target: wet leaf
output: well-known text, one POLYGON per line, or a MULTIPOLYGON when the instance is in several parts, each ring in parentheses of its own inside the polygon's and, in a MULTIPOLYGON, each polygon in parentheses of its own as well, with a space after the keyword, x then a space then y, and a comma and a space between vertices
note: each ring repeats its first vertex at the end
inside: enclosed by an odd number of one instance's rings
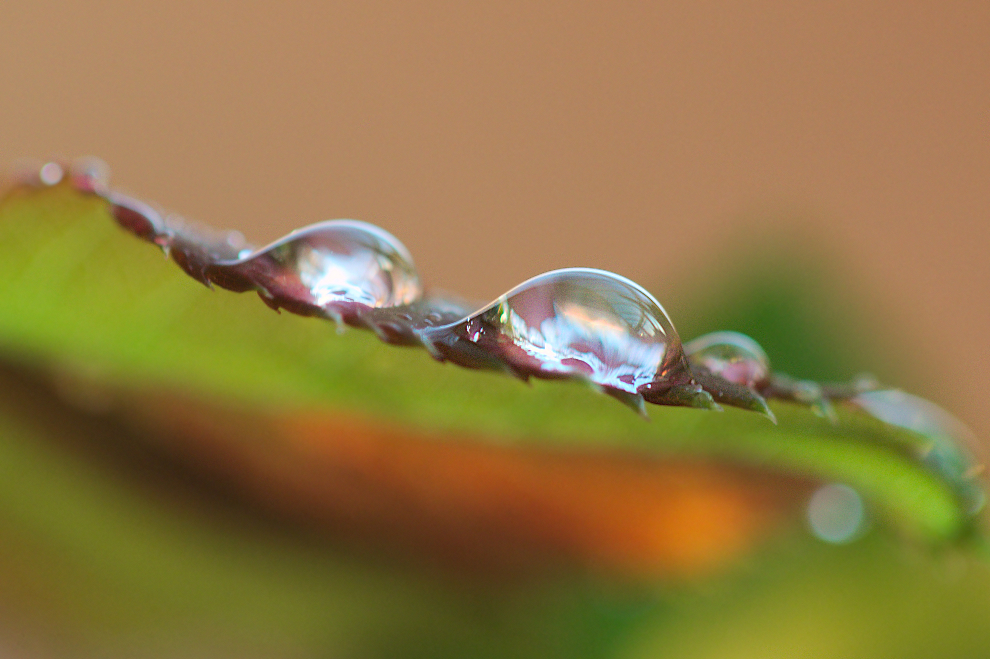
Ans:
POLYGON ((647 423, 580 386, 538 382, 531 388, 507 378, 436 365, 422 352, 384 347, 369 335, 351 331, 339 336, 325 322, 270 312, 250 297, 205 290, 109 220, 104 201, 60 188, 15 191, 0 206, 0 337, 10 358, 86 375, 90 386, 161 388, 278 411, 323 409, 346 413, 349 417, 447 438, 470 436, 470 441, 505 446, 586 450, 619 449, 646 454, 712 457, 822 481, 844 481, 864 493, 900 525, 931 540, 958 538, 970 524, 957 495, 957 485, 924 465, 917 454, 918 438, 855 413, 845 413, 835 426, 794 406, 775 405, 780 424, 775 428, 760 418, 730 411, 719 413, 665 408, 654 410, 647 423))
POLYGON ((797 522, 812 488, 824 483, 843 482, 863 495, 874 523, 920 541, 922 546, 956 544, 977 534, 966 455, 940 438, 932 461, 932 438, 842 407, 835 425, 800 406, 772 402, 778 426, 745 411, 651 408, 648 422, 579 383, 523 383, 505 376, 439 365, 423 351, 384 345, 370 332, 337 332, 325 321, 271 312, 253 296, 208 290, 113 223, 103 200, 58 187, 16 190, 0 203, 0 450, 0 527, 4 540, 3 588, 15 596, 24 623, 71 627, 98 655, 112 637, 125 654, 154 638, 173 638, 163 654, 193 647, 217 649, 213 654, 363 654, 381 656, 612 656, 637 626, 648 649, 674 625, 663 613, 676 596, 653 586, 656 577, 699 579, 767 538, 782 514, 797 522), (411 552, 447 567, 449 563, 500 576, 482 586, 412 568, 400 558, 411 552), (289 536, 272 531, 270 522, 293 526, 289 536), (298 539, 311 531, 321 539, 313 544, 298 539))

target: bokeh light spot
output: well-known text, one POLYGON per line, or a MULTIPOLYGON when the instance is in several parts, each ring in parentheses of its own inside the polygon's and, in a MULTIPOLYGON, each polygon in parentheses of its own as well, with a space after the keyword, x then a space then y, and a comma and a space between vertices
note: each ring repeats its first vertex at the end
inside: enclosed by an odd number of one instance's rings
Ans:
POLYGON ((807 510, 807 518, 812 533, 821 540, 834 544, 844 544, 850 542, 859 536, 865 525, 865 514, 863 500, 856 491, 847 485, 832 483, 819 488, 810 499, 807 510))
POLYGON ((39 173, 40 181, 45 185, 51 186, 60 183, 64 175, 64 171, 61 165, 55 162, 48 162, 41 167, 39 173))

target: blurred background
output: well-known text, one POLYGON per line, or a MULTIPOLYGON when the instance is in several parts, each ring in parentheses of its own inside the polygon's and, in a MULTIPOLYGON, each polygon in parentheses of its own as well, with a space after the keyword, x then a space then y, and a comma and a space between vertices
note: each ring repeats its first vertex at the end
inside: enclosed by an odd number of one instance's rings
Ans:
MULTIPOLYGON (((195 220, 241 231, 254 243, 267 242, 299 226, 330 218, 355 217, 383 226, 408 245, 427 284, 485 302, 538 272, 584 265, 612 270, 643 284, 664 304, 684 338, 720 328, 754 331, 731 295, 736 277, 767 286, 768 295, 795 293, 803 306, 821 304, 821 337, 841 334, 850 353, 813 361, 825 371, 801 372, 801 346, 791 346, 779 362, 799 376, 848 377, 861 370, 933 399, 959 416, 983 439, 990 436, 990 407, 985 403, 990 350, 990 4, 983 2, 784 3, 773 0, 703 6, 680 3, 597 4, 529 3, 230 3, 206 0, 184 4, 4 2, 0 19, 0 167, 11 168, 18 159, 98 155, 110 165, 115 186, 195 220)), ((824 594, 810 609, 828 624, 859 634, 856 611, 879 610, 891 598, 940 597, 945 573, 899 592, 900 573, 879 571, 878 588, 847 593, 830 570, 871 573, 888 559, 890 547, 872 545, 856 554, 831 555, 832 566, 804 579, 824 548, 791 555, 779 570, 694 594, 653 632, 628 644, 627 656, 651 656, 657 646, 688 648, 697 656, 720 656, 743 635, 759 655, 761 633, 805 605, 808 588, 824 594), (725 635, 704 635, 713 615, 730 623, 725 635), (748 613, 754 600, 770 604, 765 618, 748 613)), ((923 615, 961 638, 972 632, 975 608, 964 613, 909 609, 899 619, 923 615)), ((310 635, 322 621, 306 619, 307 573, 300 567, 286 618, 310 635)), ((956 602, 986 605, 985 582, 972 583, 956 602)), ((800 654, 806 620, 797 618, 790 657, 800 654)), ((772 358, 788 336, 762 337, 772 358)), ((444 628, 444 620, 408 622, 404 608, 393 620, 444 628)), ((529 602, 514 609, 520 620, 540 604, 529 602)), ((843 656, 846 643, 833 638, 832 656, 843 656)), ((260 600, 267 582, 246 587, 260 600)), ((637 615, 625 598, 625 619, 637 615)), ((321 644, 309 636, 299 647, 321 644)))

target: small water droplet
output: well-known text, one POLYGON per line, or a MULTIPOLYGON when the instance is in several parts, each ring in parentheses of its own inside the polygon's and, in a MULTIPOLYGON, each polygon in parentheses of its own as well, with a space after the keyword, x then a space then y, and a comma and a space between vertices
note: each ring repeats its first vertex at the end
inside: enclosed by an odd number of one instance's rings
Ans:
POLYGON ((124 228, 144 240, 155 243, 163 247, 167 246, 165 223, 160 213, 147 203, 120 193, 112 192, 105 196, 110 205, 109 210, 116 221, 124 228))
POLYGON ((513 289, 480 311, 450 327, 427 334, 444 357, 462 365, 475 367, 503 365, 518 375, 546 378, 571 378, 584 379, 603 388, 638 396, 642 390, 673 369, 683 367, 683 353, 679 337, 664 309, 650 294, 632 281, 605 271, 582 268, 573 268, 549 272, 531 279, 513 289))
POLYGON ((852 403, 877 418, 889 424, 903 428, 926 437, 941 436, 949 436, 970 444, 975 443, 976 439, 971 430, 948 412, 932 402, 895 389, 864 391, 851 399, 852 403))
POLYGON ((240 254, 250 253, 251 249, 248 245, 244 235, 240 231, 234 230, 229 230, 224 235, 224 240, 229 248, 237 252, 238 258, 242 258, 240 254))
POLYGON ((204 270, 207 278, 225 288, 238 291, 261 289, 270 300, 292 312, 307 315, 321 315, 348 323, 355 323, 364 311, 411 304, 422 296, 422 286, 408 251, 394 236, 376 226, 358 221, 339 220, 321 223, 293 232, 281 240, 254 252, 240 251, 238 260, 215 262, 204 270))
MULTIPOLYGON (((838 423, 838 417, 833 402, 826 396, 821 384, 810 380, 789 380, 791 388, 791 395, 794 401, 808 406, 814 414, 827 420, 834 425, 838 423)), ((781 376, 782 381, 787 376, 781 376)))
POLYGON ((776 417, 759 391, 768 383, 770 375, 769 361, 761 347, 751 338, 737 332, 715 332, 698 337, 684 346, 694 379, 719 403, 760 413, 776 424, 776 417))
POLYGON ((685 344, 684 349, 691 363, 702 366, 714 374, 733 383, 754 387, 766 382, 770 374, 770 366, 768 357, 762 348, 755 340, 741 333, 728 331, 722 331, 704 335, 685 344))
POLYGON ((57 162, 47 162, 41 166, 38 173, 38 177, 41 184, 48 186, 54 186, 61 182, 65 173, 62 165, 57 162))
POLYGON ((75 159, 72 163, 70 169, 70 180, 74 188, 82 192, 94 194, 104 194, 109 190, 110 169, 104 161, 96 157, 88 156, 75 159))
POLYGON ((854 377, 851 383, 853 388, 858 392, 861 393, 872 391, 880 388, 880 382, 875 376, 869 373, 860 373, 854 377))
POLYGON ((813 405, 822 399, 823 395, 822 389, 819 383, 809 380, 799 380, 794 383, 794 388, 793 393, 795 401, 808 405, 813 405))

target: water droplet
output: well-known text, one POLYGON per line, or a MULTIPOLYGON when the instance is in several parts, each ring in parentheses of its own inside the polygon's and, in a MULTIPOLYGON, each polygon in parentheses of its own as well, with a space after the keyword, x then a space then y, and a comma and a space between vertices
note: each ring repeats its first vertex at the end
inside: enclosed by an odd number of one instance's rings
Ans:
POLYGON ((889 424, 903 428, 926 437, 941 436, 948 436, 973 444, 976 440, 971 430, 944 409, 929 401, 895 389, 864 391, 852 398, 851 402, 873 416, 889 424))
POLYGON ((838 423, 838 416, 832 401, 826 397, 821 384, 810 380, 798 380, 793 382, 793 399, 797 402, 808 406, 818 416, 827 420, 834 425, 838 423))
POLYGON ((776 424, 776 418, 764 397, 756 390, 768 382, 770 374, 769 361, 761 347, 751 337, 735 332, 715 332, 698 337, 683 347, 692 368, 692 375, 712 396, 716 402, 760 413, 776 424))
POLYGON ((41 184, 48 186, 54 186, 61 182, 65 173, 62 165, 57 162, 47 162, 39 168, 38 177, 41 184))
POLYGON ((323 315, 339 321, 362 324, 359 317, 369 309, 380 309, 411 304, 423 295, 420 280, 407 250, 395 237, 376 226, 358 221, 338 220, 320 223, 294 232, 271 245, 250 253, 240 250, 241 259, 214 262, 204 268, 205 277, 219 286, 237 291, 260 290, 269 303, 303 315, 323 315))
MULTIPOLYGON (((549 272, 526 281, 478 312, 452 326, 424 333, 443 358, 470 367, 503 367, 522 377, 583 379, 610 392, 622 392, 624 401, 638 408, 636 398, 647 392, 659 399, 672 388, 690 384, 680 340, 666 312, 653 296, 632 281, 605 271, 582 268, 573 268, 549 272)), ((692 391, 695 399, 707 397, 695 387, 692 391)))
POLYGON ((755 340, 739 332, 723 331, 703 335, 685 344, 684 349, 692 365, 699 365, 707 369, 712 373, 730 382, 747 386, 754 387, 766 382, 770 374, 769 360, 763 349, 755 340))
POLYGON ((109 168, 103 160, 90 156, 75 159, 72 163, 70 169, 70 179, 73 187, 82 192, 94 194, 103 194, 108 191, 110 174, 109 168))
POLYGON ((31 158, 20 158, 14 161, 12 171, 12 181, 15 185, 35 188, 47 185, 42 178, 42 170, 46 166, 46 162, 31 158))
POLYGON ((144 240, 158 244, 164 247, 168 245, 168 238, 164 220, 161 214, 149 204, 123 194, 115 192, 109 192, 106 196, 112 216, 122 227, 144 240))
POLYGON ((807 510, 807 520, 812 533, 821 540, 834 544, 846 544, 857 538, 864 530, 866 518, 863 501, 858 492, 846 485, 833 483, 821 487, 814 493, 809 502, 807 510))
POLYGON ((850 399, 851 403, 883 422, 905 429, 926 439, 922 456, 926 464, 955 483, 970 512, 975 513, 981 509, 985 501, 983 490, 976 483, 976 476, 981 470, 967 450, 969 446, 975 451, 979 445, 977 438, 969 428, 954 416, 934 403, 898 390, 874 390, 860 393, 850 399))

